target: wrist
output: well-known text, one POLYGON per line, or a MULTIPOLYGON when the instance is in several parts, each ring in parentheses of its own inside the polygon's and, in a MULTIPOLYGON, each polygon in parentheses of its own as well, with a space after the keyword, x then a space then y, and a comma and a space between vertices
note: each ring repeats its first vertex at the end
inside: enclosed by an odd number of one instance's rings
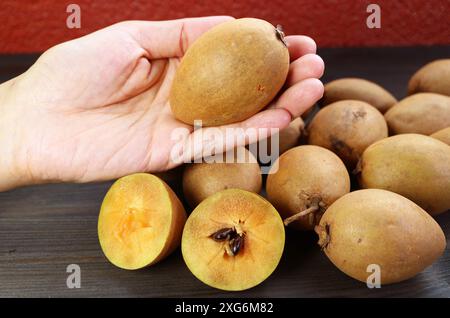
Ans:
POLYGON ((4 191, 27 184, 23 167, 21 167, 19 160, 16 160, 15 155, 17 149, 20 148, 19 133, 17 126, 19 122, 14 101, 13 87, 16 79, 0 84, 0 167, 0 192, 4 191))

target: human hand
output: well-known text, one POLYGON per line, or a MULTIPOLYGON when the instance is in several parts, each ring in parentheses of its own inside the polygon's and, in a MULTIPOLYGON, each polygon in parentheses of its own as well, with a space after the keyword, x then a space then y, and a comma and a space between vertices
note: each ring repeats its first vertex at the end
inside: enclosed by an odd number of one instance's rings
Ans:
MULTIPOLYGON (((166 170, 177 165, 170 160, 170 152, 176 142, 170 139, 171 132, 178 128, 185 128, 187 143, 196 143, 196 134, 206 132, 209 128, 193 131, 193 127, 176 120, 171 113, 168 97, 172 80, 180 60, 187 49, 200 35, 215 25, 227 21, 231 17, 209 17, 157 22, 129 21, 116 24, 81 38, 60 44, 46 51, 27 72, 0 86, 0 145, 2 152, 0 159, 0 191, 27 184, 54 182, 88 182, 112 179, 136 172, 154 172, 166 170)), ((269 108, 242 122, 222 127, 251 128, 285 128, 292 118, 298 116, 320 99, 323 93, 323 85, 318 79, 323 73, 323 61, 315 54, 316 46, 313 40, 304 36, 286 36, 291 59, 290 72, 283 92, 269 108)), ((246 142, 257 141, 247 138, 246 142)))

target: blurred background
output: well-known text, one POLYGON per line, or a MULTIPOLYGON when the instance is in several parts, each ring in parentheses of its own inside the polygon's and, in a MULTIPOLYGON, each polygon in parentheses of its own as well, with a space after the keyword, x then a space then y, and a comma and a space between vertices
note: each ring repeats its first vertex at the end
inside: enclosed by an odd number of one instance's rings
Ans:
POLYGON ((282 24, 287 34, 306 34, 314 38, 320 47, 363 47, 386 46, 441 45, 450 44, 450 0, 311 0, 277 0, 265 1, 255 0, 237 1, 211 0, 207 1, 185 0, 117 0, 113 1, 107 0, 0 0, 0 53, 34 53, 41 52, 56 44, 91 32, 119 21, 131 19, 160 20, 212 15, 231 15, 235 17, 256 17, 268 20, 274 24, 282 24), (78 4, 81 8, 81 29, 66 28, 66 7, 72 3, 78 4), (366 18, 370 15, 366 11, 370 3, 378 4, 381 8, 381 29, 369 29, 366 24, 366 18))
POLYGON ((131 19, 160 20, 213 15, 231 15, 235 17, 258 17, 283 26, 286 34, 303 34, 311 36, 318 44, 318 52, 326 62, 326 69, 323 79, 324 83, 340 77, 361 77, 374 81, 388 89, 398 98, 404 97, 406 92, 406 84, 410 76, 421 66, 433 60, 450 56, 450 0, 286 0, 261 1, 257 0, 226 1, 220 0, 201 1, 197 0, 114 0, 0 0, 0 83, 20 74, 33 64, 40 54, 54 45, 92 32, 117 22, 131 19), (79 5, 81 12, 81 28, 67 28, 66 22, 71 13, 66 11, 70 4, 79 5), (366 21, 371 15, 370 4, 376 4, 380 7, 381 28, 369 28, 366 21))

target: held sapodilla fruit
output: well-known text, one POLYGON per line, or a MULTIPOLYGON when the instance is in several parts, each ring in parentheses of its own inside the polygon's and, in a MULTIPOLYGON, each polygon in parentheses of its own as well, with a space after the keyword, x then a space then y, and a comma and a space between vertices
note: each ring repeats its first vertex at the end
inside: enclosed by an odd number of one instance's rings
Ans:
POLYGON ((243 18, 218 25, 205 33, 189 48, 182 60, 176 73, 172 86, 169 99, 173 114, 179 120, 192 125, 195 120, 202 120, 203 126, 216 126, 238 122, 247 119, 269 104, 283 86, 289 70, 289 53, 284 40, 283 32, 266 21, 252 18, 243 18))
POLYGON ((373 143, 388 136, 388 128, 385 120, 383 116, 376 108, 365 102, 354 100, 343 100, 331 104, 319 111, 313 119, 308 130, 308 143, 326 148, 337 154, 350 169, 354 168, 365 149, 373 143))
POLYGON ((420 92, 430 92, 450 96, 450 59, 440 59, 427 64, 418 70, 411 78, 409 82, 408 89, 408 93, 411 95, 420 92))
POLYGON ((211 162, 193 163, 186 166, 183 175, 183 191, 186 199, 192 207, 196 206, 202 201, 211 195, 215 193, 226 189, 235 188, 246 190, 252 192, 259 193, 262 185, 262 178, 260 168, 254 156, 244 147, 239 147, 233 150, 230 157, 224 156, 220 158, 223 162, 219 163, 211 162))
POLYGON ((102 250, 109 261, 120 268, 132 270, 142 268, 154 264, 170 254, 180 244, 182 231, 186 218, 186 213, 180 201, 166 183, 154 175, 141 173, 121 178, 114 183, 106 195, 102 204, 98 221, 98 234, 102 250))
POLYGON ((266 189, 268 198, 284 219, 284 224, 300 230, 313 230, 326 208, 337 199, 350 191, 350 179, 346 168, 342 161, 332 151, 316 146, 306 145, 292 148, 280 156, 273 166, 267 178, 266 189))
POLYGON ((375 83, 361 78, 341 78, 327 83, 324 87, 324 96, 321 101, 321 105, 325 106, 341 100, 359 100, 368 103, 378 109, 382 113, 386 112, 387 110, 397 102, 396 98, 390 93, 382 87, 375 83))
POLYGON ((418 93, 407 97, 395 105, 385 113, 385 117, 388 124, 390 133, 394 134, 415 133, 429 135, 439 130, 450 126, 450 97, 444 95, 432 93, 418 93))
POLYGON ((381 284, 388 284, 402 281, 410 278, 422 271, 440 257, 445 249, 446 241, 443 231, 432 217, 413 202, 396 193, 379 189, 367 189, 353 192, 341 197, 328 208, 315 230, 319 236, 319 244, 324 252, 331 262, 347 275, 362 282, 366 282, 369 276, 373 273, 369 266, 378 265, 380 270, 381 284))
POLYGON ((431 135, 430 136, 445 143, 450 146, 450 126, 448 127, 438 131, 431 135))
POLYGON ((224 290, 233 291, 245 290, 258 285, 271 275, 278 265, 284 249, 285 235, 283 223, 277 211, 267 200, 254 193, 238 189, 228 189, 215 194, 200 203, 187 220, 182 237, 182 252, 185 263, 194 276, 204 283, 212 287, 224 290))
POLYGON ((378 141, 367 148, 363 154, 357 169, 359 174, 359 182, 363 188, 378 188, 396 192, 415 202, 431 215, 436 215, 444 212, 450 208, 450 148, 447 144, 428 136, 416 134, 401 134, 378 141))

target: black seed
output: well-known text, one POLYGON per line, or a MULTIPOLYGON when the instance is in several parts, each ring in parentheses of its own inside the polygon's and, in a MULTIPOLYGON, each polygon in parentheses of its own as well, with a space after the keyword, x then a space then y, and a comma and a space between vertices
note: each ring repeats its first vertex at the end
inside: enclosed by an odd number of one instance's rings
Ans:
POLYGON ((233 255, 237 255, 242 248, 243 248, 244 244, 244 237, 242 236, 237 236, 237 237, 230 241, 230 247, 233 254, 233 255))
POLYGON ((233 228, 224 228, 212 234, 210 237, 216 241, 223 241, 227 240, 236 235, 235 229, 233 228))

